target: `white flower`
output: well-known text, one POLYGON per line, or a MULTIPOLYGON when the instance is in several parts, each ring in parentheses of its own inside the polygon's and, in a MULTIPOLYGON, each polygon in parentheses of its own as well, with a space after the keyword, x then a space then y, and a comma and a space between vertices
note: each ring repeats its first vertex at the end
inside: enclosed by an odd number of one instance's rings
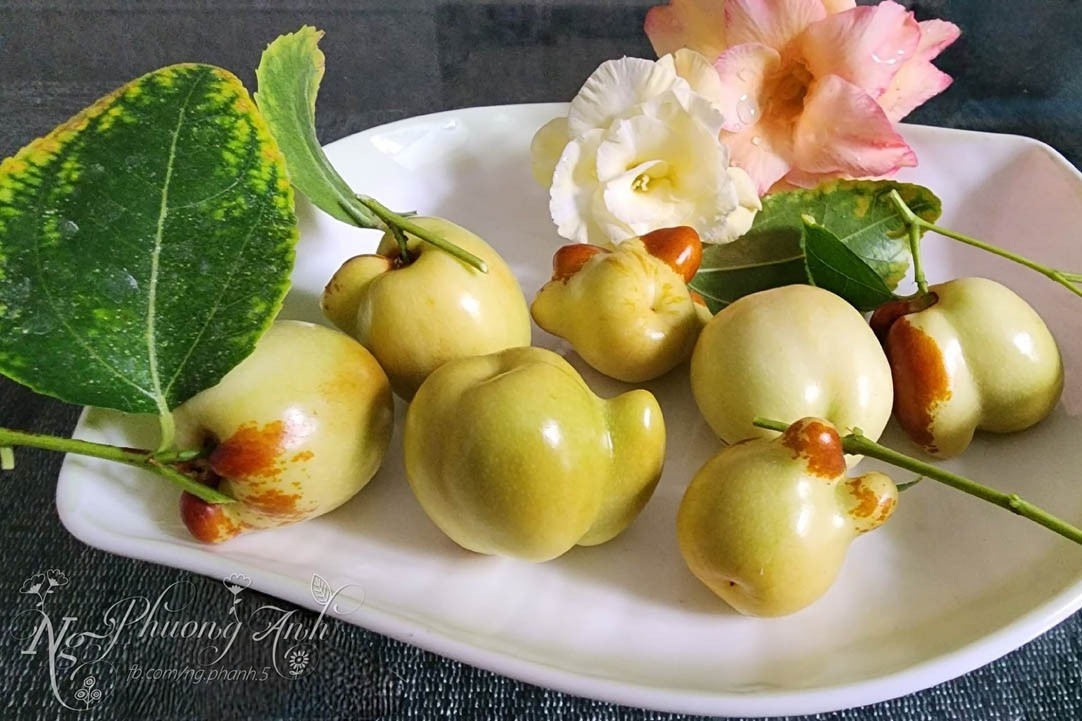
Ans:
POLYGON ((717 75, 703 56, 684 50, 655 62, 631 57, 603 63, 589 78, 571 104, 567 118, 556 118, 538 130, 531 145, 532 171, 541 184, 550 186, 550 213, 562 238, 597 244, 617 243, 661 227, 689 225, 697 229, 704 242, 731 242, 746 231, 761 205, 753 184, 743 170, 729 167, 729 153, 718 137, 724 119, 715 106, 721 90, 717 75))

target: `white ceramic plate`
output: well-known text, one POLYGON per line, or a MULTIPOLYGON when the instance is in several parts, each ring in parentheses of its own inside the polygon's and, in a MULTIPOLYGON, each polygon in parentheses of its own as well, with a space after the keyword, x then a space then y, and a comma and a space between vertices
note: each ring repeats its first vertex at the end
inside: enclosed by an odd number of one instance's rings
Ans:
MULTIPOLYGON (((675 543, 674 516, 684 485, 718 447, 692 403, 685 372, 648 384, 661 400, 671 438, 665 474, 651 503, 624 535, 600 547, 578 549, 541 566, 470 554, 453 545, 425 517, 407 487, 398 434, 380 474, 352 501, 328 516, 295 527, 252 534, 212 548, 190 540, 177 517, 175 489, 116 465, 70 456, 59 479, 57 502, 62 521, 82 541, 109 551, 218 577, 242 571, 263 591, 315 609, 309 581, 316 572, 338 587, 348 584, 361 607, 343 619, 482 668, 575 694, 656 709, 719 715, 774 715, 810 713, 868 704, 925 688, 979 667, 1032 639, 1082 606, 1082 552, 1057 536, 985 503, 927 481, 908 493, 888 525, 854 543, 838 582, 818 604, 777 621, 745 618, 730 611, 686 570, 675 543)), ((508 259, 530 298, 548 276, 552 251, 561 244, 547 215, 547 194, 529 177, 528 148, 533 131, 567 107, 554 104, 470 109, 404 120, 332 143, 327 153, 351 185, 395 208, 445 216, 481 233, 508 259)), ((1082 176, 1049 147, 1025 138, 910 126, 904 129, 922 164, 901 179, 922 182, 943 197, 943 224, 1075 271, 1082 270, 1082 176)), ((1061 343, 1068 381, 1063 400, 1047 423, 1017 436, 981 438, 950 467, 1082 522, 1082 499, 1077 480, 1082 458, 1082 333, 1078 332, 1080 300, 1034 273, 991 256, 939 239, 927 240, 926 267, 931 280, 979 274, 1005 281, 1037 307, 1061 343)), ((374 248, 377 234, 348 227, 301 203, 302 232, 294 283, 283 315, 319 321, 318 295, 343 259, 374 248)), ((153 427, 108 413, 89 411, 76 429, 79 437, 129 445, 153 442, 153 427)), ((598 393, 610 396, 625 387, 588 371, 565 345, 537 330, 534 342, 566 352, 598 393)), ((890 429, 886 442, 905 448, 905 439, 890 429)))

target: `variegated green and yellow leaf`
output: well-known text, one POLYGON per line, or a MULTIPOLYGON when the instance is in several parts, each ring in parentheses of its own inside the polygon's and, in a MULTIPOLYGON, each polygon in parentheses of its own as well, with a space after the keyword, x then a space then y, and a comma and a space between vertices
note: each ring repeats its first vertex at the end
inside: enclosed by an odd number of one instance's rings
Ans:
POLYGON ((162 413, 215 383, 247 354, 276 315, 288 286, 296 239, 293 197, 281 154, 240 80, 220 68, 195 64, 166 67, 129 83, 0 163, 0 373, 41 392, 70 402, 136 412, 162 413))

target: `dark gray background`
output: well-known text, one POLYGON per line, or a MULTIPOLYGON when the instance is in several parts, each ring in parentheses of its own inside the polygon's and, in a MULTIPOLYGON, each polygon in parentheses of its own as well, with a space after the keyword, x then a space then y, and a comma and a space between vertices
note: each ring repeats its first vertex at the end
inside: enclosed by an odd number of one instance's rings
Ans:
MULTIPOLYGON (((329 31, 322 45, 329 60, 318 111, 319 136, 325 143, 378 124, 418 114, 474 105, 567 100, 600 61, 622 55, 652 56, 641 28, 649 0, 497 2, 255 0, 214 2, 0 1, 0 156, 6 156, 106 92, 144 72, 179 61, 209 62, 234 70, 251 89, 261 48, 277 35, 307 23, 329 31)), ((351 626, 331 621, 327 638, 318 644, 315 672, 300 680, 239 681, 200 685, 177 682, 142 683, 126 679, 129 666, 180 667, 193 662, 193 645, 166 639, 122 646, 111 656, 119 670, 100 676, 106 699, 81 719, 224 719, 257 718, 338 719, 447 717, 629 719, 671 717, 572 697, 523 684, 447 660, 351 626)), ((1082 161, 1082 46, 1082 4, 1073 0, 989 3, 984 0, 910 2, 920 17, 937 16, 957 22, 966 33, 938 64, 959 79, 953 88, 908 119, 914 122, 1030 135, 1053 145, 1077 165, 1082 161)), ((221 608, 229 597, 218 581, 98 552, 71 538, 58 521, 53 495, 61 458, 22 450, 17 470, 1 477, 0 670, 3 680, 3 718, 72 718, 51 697, 43 655, 21 655, 26 645, 14 633, 26 627, 23 581, 34 572, 57 567, 69 575, 58 609, 83 619, 99 619, 109 604, 130 595, 155 595, 179 580, 178 597, 193 609, 221 608)), ((869 707, 814 717, 826 719, 1082 719, 1082 615, 1077 615, 1027 646, 969 675, 918 694, 869 707)), ((79 411, 0 380, 0 425, 52 433, 69 434, 79 411)), ((243 642, 229 658, 236 668, 267 666, 266 648, 243 642)), ((244 603, 273 602, 249 591, 244 603)), ((311 624, 313 616, 300 610, 297 617, 311 624)))

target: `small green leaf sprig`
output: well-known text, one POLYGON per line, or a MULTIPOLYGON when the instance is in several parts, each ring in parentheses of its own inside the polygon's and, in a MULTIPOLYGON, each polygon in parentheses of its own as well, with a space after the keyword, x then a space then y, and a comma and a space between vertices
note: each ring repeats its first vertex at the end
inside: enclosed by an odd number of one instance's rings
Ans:
POLYGON ((391 210, 371 197, 355 194, 331 164, 318 141, 315 128, 315 109, 317 96, 325 65, 325 58, 318 44, 324 33, 310 26, 305 26, 296 32, 280 36, 265 49, 256 72, 258 88, 254 98, 287 159, 292 184, 316 206, 333 217, 361 228, 377 229, 390 233, 397 241, 400 262, 407 264, 410 260, 407 233, 440 249, 481 272, 487 272, 487 266, 482 259, 391 210))
POLYGON ((706 247, 700 269, 688 286, 703 297, 714 314, 741 296, 784 285, 808 283, 836 293, 865 313, 892 300, 915 300, 928 295, 919 241, 930 231, 1012 261, 1043 275, 1082 298, 1082 274, 1058 269, 937 224, 942 203, 932 191, 922 186, 882 180, 866 181, 833 181, 810 190, 784 191, 768 195, 749 232, 732 243, 706 247), (896 288, 907 272, 912 261, 916 293, 910 296, 898 296, 896 288))
POLYGON ((892 293, 909 269, 910 255, 907 240, 907 228, 887 196, 892 190, 905 199, 917 217, 930 222, 937 220, 941 212, 941 201, 931 190, 919 185, 882 180, 838 180, 814 188, 780 192, 768 195, 749 232, 732 243, 705 247, 699 271, 688 285, 703 297, 714 313, 744 295, 784 285, 807 283, 822 286, 844 297, 859 308, 868 310, 894 297, 892 293))
POLYGON ((964 234, 940 226, 916 214, 896 191, 892 190, 887 195, 896 211, 907 227, 907 236, 914 267, 914 279, 920 295, 928 294, 928 286, 921 261, 920 240, 927 230, 1004 258, 1035 271, 1066 288, 1077 296, 1082 297, 1082 290, 1079 286, 1082 281, 1082 273, 1073 273, 1054 268, 964 234))

